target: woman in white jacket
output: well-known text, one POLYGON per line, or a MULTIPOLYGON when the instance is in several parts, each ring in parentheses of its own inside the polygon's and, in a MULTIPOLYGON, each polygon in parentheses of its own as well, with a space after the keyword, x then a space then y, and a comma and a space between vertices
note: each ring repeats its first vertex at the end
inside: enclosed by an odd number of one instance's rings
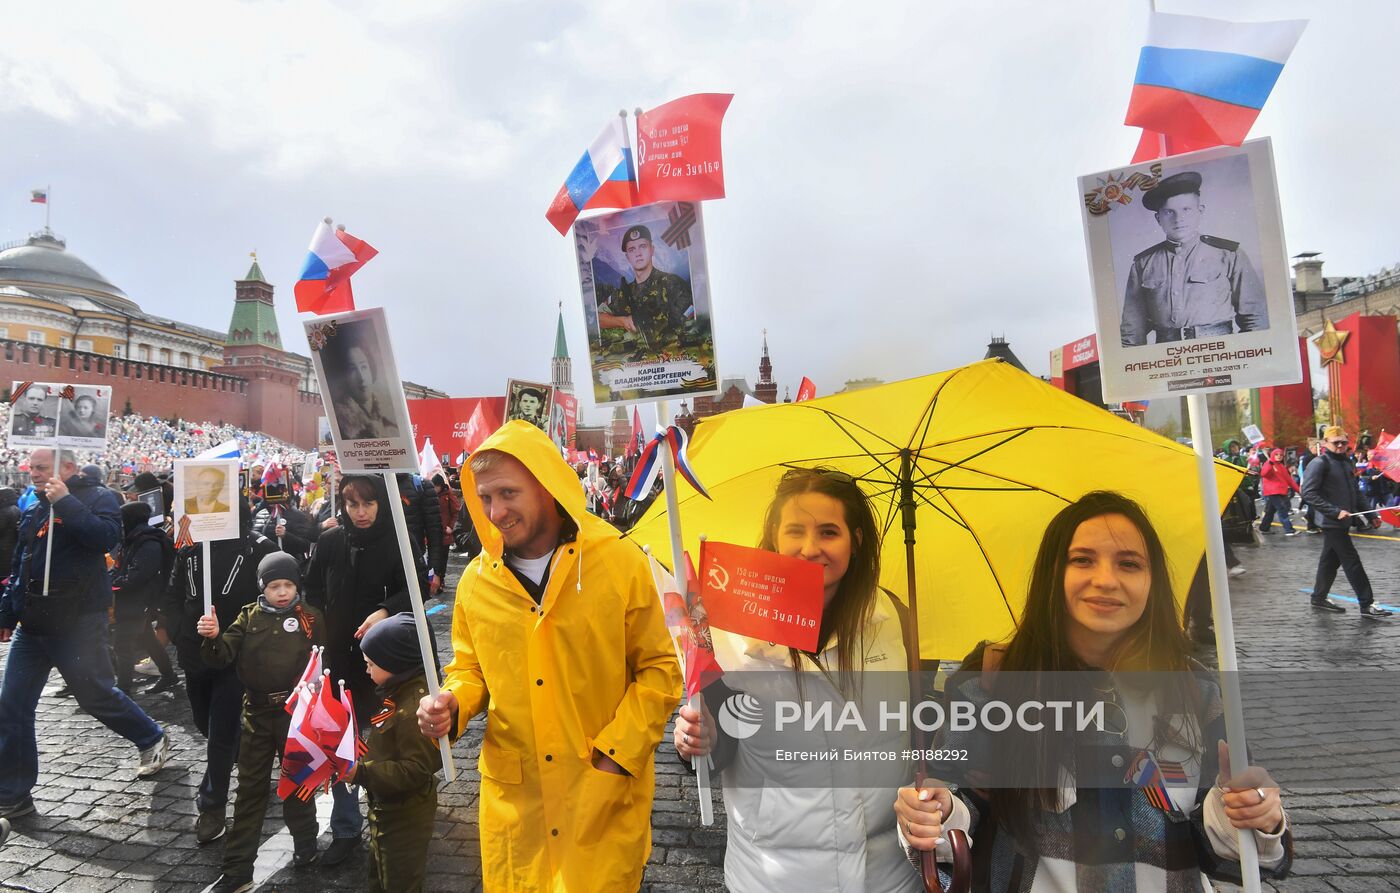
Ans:
POLYGON ((824 469, 794 469, 783 476, 766 516, 760 547, 823 565, 824 605, 817 650, 810 654, 713 630, 716 656, 726 675, 706 688, 704 710, 681 707, 673 739, 682 758, 711 756, 722 780, 728 824, 725 882, 733 893, 768 893, 775 890, 821 893, 916 893, 924 888, 899 842, 892 803, 896 789, 909 782, 909 735, 898 715, 909 694, 901 618, 907 609, 879 587, 879 530, 864 494, 849 475, 824 469))

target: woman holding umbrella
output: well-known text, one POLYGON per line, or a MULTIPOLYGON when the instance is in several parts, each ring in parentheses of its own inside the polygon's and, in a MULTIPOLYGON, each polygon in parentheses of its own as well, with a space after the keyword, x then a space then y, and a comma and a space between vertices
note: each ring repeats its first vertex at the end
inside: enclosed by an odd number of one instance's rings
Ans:
MULTIPOLYGON (((889 800, 907 779, 904 763, 790 762, 777 756, 784 749, 812 738, 812 732, 795 735, 764 729, 740 740, 728 736, 713 717, 737 697, 773 716, 774 702, 793 701, 805 704, 858 702, 871 717, 878 702, 903 703, 908 695, 902 608, 879 584, 880 531, 864 493, 849 475, 824 469, 794 469, 785 473, 767 510, 760 548, 822 564, 824 599, 818 649, 810 654, 713 630, 716 655, 728 675, 706 687, 703 712, 683 706, 675 723, 674 744, 682 758, 712 756, 722 778, 728 823, 725 883, 735 893, 779 890, 882 893, 915 893, 924 887, 901 849, 889 800)), ((894 729, 858 738, 827 735, 822 746, 888 752, 908 749, 908 733, 894 729)))
POLYGON ((1005 646, 981 645, 971 653, 948 687, 948 697, 981 706, 991 701, 1050 703, 1079 688, 1105 703, 1103 728, 1077 733, 978 730, 946 734, 937 747, 970 753, 979 766, 964 765, 939 775, 972 782, 952 795, 946 788, 900 789, 895 806, 902 836, 914 850, 932 850, 947 829, 964 828, 973 836, 973 889, 998 891, 1085 890, 1210 890, 1202 875, 1239 883, 1237 829, 1254 833, 1261 867, 1270 878, 1284 877, 1291 863, 1291 839, 1277 787, 1263 770, 1253 766, 1236 778, 1220 777, 1228 759, 1219 687, 1189 657, 1189 645, 1177 621, 1163 545, 1138 504, 1116 493, 1092 492, 1060 511, 1049 524, 1035 560, 1024 616, 1005 646), (1150 679, 1126 677, 1126 671, 1168 671, 1150 679))
MULTIPOLYGON (((307 601, 323 610, 326 622, 324 665, 334 681, 343 679, 352 696, 360 730, 380 705, 358 644, 370 627, 389 616, 412 609, 384 479, 378 475, 345 475, 338 483, 338 526, 322 533, 305 575, 307 601)), ((345 860, 359 845, 362 822, 357 795, 343 783, 332 786, 334 803, 331 815, 332 842, 318 862, 331 867, 345 860)))

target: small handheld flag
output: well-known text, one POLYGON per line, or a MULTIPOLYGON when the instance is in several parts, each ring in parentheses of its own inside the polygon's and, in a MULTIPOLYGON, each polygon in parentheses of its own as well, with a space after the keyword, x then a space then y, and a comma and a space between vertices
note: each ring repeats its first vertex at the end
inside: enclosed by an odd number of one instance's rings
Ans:
POLYGON ((582 210, 609 208, 630 208, 637 204, 632 158, 622 117, 616 117, 610 120, 571 171, 546 212, 547 219, 562 235, 566 234, 582 210))
POLYGON ((306 258, 294 289, 297 311, 324 314, 355 310, 350 281, 351 276, 378 253, 375 248, 347 233, 343 226, 331 229, 331 218, 325 218, 314 231, 306 258))

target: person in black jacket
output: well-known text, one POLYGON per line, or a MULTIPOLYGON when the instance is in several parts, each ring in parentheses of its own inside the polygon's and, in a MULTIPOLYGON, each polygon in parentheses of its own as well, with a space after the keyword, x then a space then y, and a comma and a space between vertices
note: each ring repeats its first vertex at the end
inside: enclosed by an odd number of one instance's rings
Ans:
POLYGON ((9 642, 0 702, 0 818, 13 818, 34 812, 31 791, 39 776, 39 758, 36 736, 36 707, 51 671, 57 668, 85 712, 136 745, 140 752, 138 778, 159 773, 168 759, 170 744, 162 728, 116 687, 108 648, 107 611, 113 600, 105 554, 121 540, 121 522, 117 497, 95 477, 80 475, 70 453, 65 453, 54 476, 54 450, 37 449, 29 457, 30 474, 39 497, 22 515, 10 578, 0 598, 0 642, 9 642), (52 572, 45 587, 46 561, 52 572), (51 510, 58 524, 50 524, 51 510))
POLYGON ((1391 616, 1391 612, 1375 605, 1371 584, 1350 536, 1352 514, 1364 509, 1354 466, 1348 456, 1350 440, 1345 431, 1337 426, 1328 426, 1323 433, 1325 452, 1321 457, 1308 465, 1303 484, 1303 498, 1314 508, 1323 531, 1324 540, 1311 599, 1314 610, 1342 613, 1347 609, 1327 597, 1340 565, 1357 596, 1362 618, 1381 619, 1391 616))
POLYGON ((18 529, 21 513, 18 507, 18 492, 11 487, 0 488, 0 573, 6 573, 11 566, 14 550, 18 540, 18 529))
MULTIPOLYGON (((337 503, 339 526, 322 532, 303 582, 309 604, 324 611, 326 626, 324 665, 334 679, 343 679, 352 695, 360 728, 364 728, 378 702, 359 647, 359 640, 377 621, 412 608, 384 480, 379 475, 347 475, 338 482, 337 503)), ((332 842, 318 862, 330 867, 344 861, 358 846, 363 823, 357 796, 344 783, 332 786, 334 804, 331 816, 332 842)), ((416 570, 421 582, 427 572, 420 566, 416 570)), ((420 553, 411 547, 415 560, 420 553)))
POLYGON ((420 578, 424 594, 436 595, 442 587, 447 567, 447 545, 444 540, 441 509, 436 490, 430 482, 422 481, 417 475, 398 474, 400 496, 404 505, 405 517, 411 548, 416 558, 424 564, 420 578), (431 584, 427 575, 429 568, 433 573, 431 584))
POLYGON ((280 551, 286 552, 297 559, 299 568, 304 568, 309 558, 310 551, 319 534, 314 522, 310 517, 284 502, 276 503, 262 501, 254 507, 254 530, 276 543, 280 551))
MULTIPOLYGON (((167 628, 172 630, 195 723, 206 739, 206 768, 197 791, 196 840, 203 845, 224 835, 230 782, 239 746, 244 689, 233 666, 216 670, 203 663, 200 652, 203 640, 195 628, 204 610, 202 543, 180 549, 166 604, 167 628)), ((256 571, 262 558, 278 551, 275 543, 253 531, 251 511, 246 501, 240 501, 240 538, 210 543, 210 565, 214 610, 222 628, 232 625, 245 605, 255 602, 261 591, 256 571)))
POLYGON ((150 526, 152 508, 142 501, 125 503, 121 508, 124 536, 113 571, 112 582, 115 606, 115 633, 113 642, 118 687, 130 694, 134 661, 144 651, 160 671, 160 678, 146 693, 153 694, 171 690, 179 681, 164 647, 154 633, 151 616, 159 607, 174 564, 174 548, 169 538, 161 528, 150 526))

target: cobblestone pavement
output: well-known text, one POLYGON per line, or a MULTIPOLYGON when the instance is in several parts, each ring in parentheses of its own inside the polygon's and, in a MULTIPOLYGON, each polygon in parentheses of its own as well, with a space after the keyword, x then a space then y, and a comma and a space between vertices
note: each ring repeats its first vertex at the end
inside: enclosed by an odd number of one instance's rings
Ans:
MULTIPOLYGON (((54 675, 40 703, 38 725, 42 772, 34 794, 39 814, 18 820, 9 842, 0 848, 0 890, 88 893, 111 891, 202 891, 217 878, 221 846, 198 847, 193 837, 194 793, 202 767, 203 741, 190 720, 183 690, 137 699, 169 732, 175 749, 170 765, 154 779, 134 780, 135 749, 79 712, 72 701, 53 697, 60 680, 54 675)), ((1357 676, 1349 671, 1389 669, 1400 651, 1400 622, 1363 622, 1356 613, 1323 616, 1309 610, 1305 588, 1310 588, 1321 538, 1306 535, 1286 539, 1277 532, 1258 545, 1236 548, 1249 572, 1231 580, 1242 669, 1277 672, 1280 679, 1321 679, 1338 690, 1333 699, 1346 703, 1350 694, 1363 701, 1383 675, 1357 676)), ((1294 877, 1270 887, 1282 891, 1400 891, 1400 796, 1392 771, 1384 781, 1347 785, 1355 790, 1310 784, 1294 788, 1280 770, 1297 841, 1294 877)), ((716 825, 700 826, 694 781, 677 761, 668 736, 658 755, 653 852, 642 890, 662 893, 723 891, 724 818, 716 790, 716 825)), ((1316 747, 1349 743, 1341 758, 1359 772, 1378 765, 1400 766, 1400 740, 1381 740, 1377 715, 1394 726, 1397 700, 1393 696, 1337 728, 1310 728, 1305 720, 1253 709, 1249 714, 1251 742, 1257 761, 1305 762, 1316 747), (1290 732, 1312 736, 1300 749, 1290 732)), ((454 748, 461 777, 441 792, 438 829, 430 846, 427 890, 440 891, 480 890, 475 759, 484 727, 478 722, 454 748)), ((364 890, 366 855, 362 852, 337 869, 295 871, 290 867, 291 843, 274 805, 267 821, 256 874, 263 891, 364 890)), ((1357 539, 1380 602, 1400 606, 1400 538, 1357 539)), ((450 613, 443 605, 431 617, 445 651, 450 613)), ((329 798, 319 804, 323 828, 328 828, 329 798)), ((1340 598, 1351 594, 1343 578, 1334 591, 1340 598)))

